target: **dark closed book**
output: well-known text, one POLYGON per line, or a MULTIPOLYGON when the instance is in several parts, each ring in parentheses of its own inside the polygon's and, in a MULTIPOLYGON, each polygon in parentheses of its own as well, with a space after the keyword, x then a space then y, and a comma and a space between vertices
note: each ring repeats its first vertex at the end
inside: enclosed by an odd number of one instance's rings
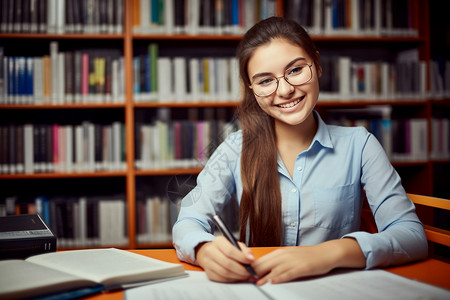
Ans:
POLYGON ((57 251, 56 250, 56 238, 52 232, 38 214, 26 214, 24 215, 16 215, 0 217, 0 259, 25 258, 33 255, 57 251))

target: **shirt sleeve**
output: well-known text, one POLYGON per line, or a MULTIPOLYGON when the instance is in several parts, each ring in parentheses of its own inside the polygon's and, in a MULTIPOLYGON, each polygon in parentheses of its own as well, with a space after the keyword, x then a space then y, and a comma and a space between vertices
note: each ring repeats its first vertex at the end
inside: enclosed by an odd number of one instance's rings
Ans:
POLYGON ((197 178, 197 185, 190 193, 183 198, 178 218, 173 228, 173 244, 177 252, 178 258, 183 261, 193 264, 197 264, 195 257, 195 247, 202 242, 213 241, 214 224, 212 220, 212 216, 220 213, 231 197, 235 190, 235 172, 239 167, 239 162, 241 142, 241 136, 240 131, 229 135, 219 146, 214 152, 197 178))
POLYGON ((378 233, 356 232, 344 236, 351 237, 357 240, 366 258, 366 269, 394 265, 425 258, 428 252, 428 246, 423 225, 418 218, 415 212, 415 206, 407 196, 405 191, 401 184, 401 178, 393 167, 378 140, 372 134, 368 134, 362 149, 362 169, 361 182, 365 192, 378 229, 378 233))

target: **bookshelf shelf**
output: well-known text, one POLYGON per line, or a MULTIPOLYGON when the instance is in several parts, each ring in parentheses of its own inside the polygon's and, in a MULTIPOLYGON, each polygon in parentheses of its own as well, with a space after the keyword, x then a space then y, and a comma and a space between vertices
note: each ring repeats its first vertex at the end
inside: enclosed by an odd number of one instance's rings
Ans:
POLYGON ((139 243, 138 247, 143 249, 148 248, 159 249, 163 249, 172 248, 173 246, 171 241, 168 241, 166 242, 145 243, 139 243))
POLYGON ((19 109, 17 110, 24 109, 35 109, 39 110, 50 109, 97 109, 120 108, 125 108, 125 103, 107 103, 103 104, 35 104, 13 105, 9 105, 1 104, 0 109, 8 109, 12 110, 19 109))
POLYGON ((68 40, 123 40, 126 36, 123 34, 106 34, 108 33, 94 34, 83 33, 77 34, 73 33, 59 34, 34 33, 0 33, 0 38, 9 39, 40 39, 47 40, 45 39, 68 40))
POLYGON ((159 102, 137 103, 134 104, 134 107, 139 108, 158 108, 162 107, 175 108, 191 108, 199 107, 197 108, 206 107, 235 107, 240 103, 236 101, 227 101, 225 102, 183 102, 177 103, 173 102, 169 103, 159 102))
POLYGON ((218 34, 200 34, 196 35, 184 34, 141 34, 133 33, 133 40, 187 40, 210 41, 239 41, 242 37, 242 35, 222 34, 216 35, 218 34))
MULTIPOLYGON (((417 44, 427 43, 426 38, 420 37, 409 36, 404 37, 400 36, 366 36, 352 35, 335 35, 331 36, 325 35, 310 35, 315 42, 331 42, 335 43, 339 42, 352 43, 362 43, 360 42, 374 43, 417 44)), ((135 40, 181 40, 186 41, 190 40, 207 41, 239 41, 242 37, 242 35, 223 34, 153 34, 142 34, 134 33, 132 37, 135 40)))
POLYGON ((372 43, 393 43, 417 44, 426 43, 426 39, 422 37, 416 37, 382 36, 362 36, 342 35, 338 36, 316 35, 311 35, 312 39, 316 42, 340 42, 351 43, 355 42, 359 43, 363 42, 372 43))
MULTIPOLYGON (((142 188, 155 189, 161 188, 160 180, 168 177, 181 176, 194 178, 203 168, 149 169, 135 169, 139 122, 150 122, 158 118, 159 111, 163 111, 167 108, 181 115, 192 108, 201 115, 210 108, 219 111, 232 111, 240 102, 231 97, 223 101, 138 102, 134 94, 134 57, 145 54, 149 43, 155 43, 162 46, 160 54, 171 56, 180 55, 195 56, 223 55, 213 52, 219 48, 225 48, 226 55, 233 52, 242 35, 238 34, 152 34, 134 32, 136 8, 142 0, 124 1, 124 33, 117 34, 103 33, 99 34, 77 33, 54 34, 38 33, 0 33, 0 47, 4 47, 5 51, 4 55, 37 56, 48 55, 49 43, 56 41, 61 44, 61 52, 91 48, 111 49, 123 56, 123 66, 125 94, 119 96, 123 103, 37 104, 26 104, 20 105, 0 104, 1 115, 9 117, 0 124, 7 126, 14 116, 24 122, 41 121, 49 116, 48 123, 53 124, 52 116, 61 115, 59 120, 67 116, 74 119, 68 123, 77 124, 81 121, 89 121, 110 124, 112 120, 124 123, 125 138, 124 143, 126 151, 125 159, 126 167, 124 171, 78 172, 67 173, 62 172, 23 174, 0 174, 2 188, 9 182, 25 180, 51 182, 61 178, 70 180, 105 181, 105 186, 99 186, 97 190, 109 191, 109 181, 113 182, 114 188, 121 191, 125 196, 126 209, 127 245, 117 245, 121 248, 163 248, 172 247, 171 242, 138 242, 138 198, 142 201, 142 188), (36 50, 27 48, 29 39, 36 45, 36 50), (43 117, 34 117, 42 113, 43 117), (139 118, 144 115, 143 121, 139 118)), ((366 52, 359 49, 369 50, 372 56, 369 60, 383 59, 393 62, 396 53, 405 50, 418 49, 420 59, 430 63, 429 1, 411 0, 413 6, 411 18, 414 29, 418 31, 418 36, 404 36, 356 35, 334 33, 329 35, 312 33, 311 37, 317 43, 322 58, 322 49, 338 49, 339 54, 349 52, 351 57, 356 51, 359 59, 364 59, 366 52), (372 48, 381 49, 373 55, 372 48), (380 51, 381 57, 375 57, 380 51)), ((332 100, 319 99, 317 107, 320 112, 335 109, 348 109, 372 106, 390 106, 401 117, 426 119, 429 126, 432 122, 435 113, 445 114, 450 108, 450 99, 430 99, 423 97, 419 100, 406 97, 402 99, 355 99, 349 100, 337 99, 333 95, 332 100)), ((419 191, 410 190, 411 193, 433 194, 433 173, 436 166, 446 165, 450 163, 449 159, 430 159, 414 161, 394 161, 393 165, 404 175, 407 186, 421 186, 419 191)), ((276 0, 276 14, 281 16, 288 1, 276 0)), ((431 141, 429 141, 428 155, 431 151, 431 141)), ((427 133, 432 134, 430 127, 427 133)))
POLYGON ((392 164, 395 167, 427 167, 429 163, 429 161, 424 160, 422 161, 393 161, 392 164))
POLYGON ((127 173, 124 171, 100 171, 98 172, 58 172, 46 173, 24 174, 13 174, 3 175, 5 174, 0 175, 0 180, 3 179, 41 179, 64 178, 84 178, 107 177, 125 177, 127 173))
POLYGON ((156 176, 177 175, 187 175, 198 174, 203 169, 201 168, 178 168, 174 169, 165 169, 145 170, 135 170, 135 175, 138 176, 156 176))
POLYGON ((366 106, 380 105, 403 106, 424 106, 428 104, 430 100, 362 100, 355 99, 351 100, 319 100, 317 104, 318 107, 349 107, 366 106))

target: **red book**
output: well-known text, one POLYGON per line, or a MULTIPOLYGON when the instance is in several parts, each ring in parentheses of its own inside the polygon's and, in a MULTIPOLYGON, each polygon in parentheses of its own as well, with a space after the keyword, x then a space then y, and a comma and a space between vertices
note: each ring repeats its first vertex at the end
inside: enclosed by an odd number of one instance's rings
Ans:
POLYGON ((89 93, 89 56, 87 53, 83 53, 82 56, 82 69, 81 78, 82 86, 81 84, 82 90, 81 92, 82 96, 87 96, 89 93))

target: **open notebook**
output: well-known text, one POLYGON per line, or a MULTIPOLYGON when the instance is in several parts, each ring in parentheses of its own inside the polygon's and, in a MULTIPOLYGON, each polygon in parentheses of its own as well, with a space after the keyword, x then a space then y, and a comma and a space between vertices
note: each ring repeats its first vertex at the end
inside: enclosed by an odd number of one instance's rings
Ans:
POLYGON ((67 299, 101 291, 118 289, 135 285, 144 284, 152 281, 177 277, 186 275, 182 265, 165 262, 119 249, 109 248, 111 249, 94 249, 65 251, 33 256, 25 260, 8 260, 0 261, 0 299, 23 298, 31 298, 62 295, 67 299))

